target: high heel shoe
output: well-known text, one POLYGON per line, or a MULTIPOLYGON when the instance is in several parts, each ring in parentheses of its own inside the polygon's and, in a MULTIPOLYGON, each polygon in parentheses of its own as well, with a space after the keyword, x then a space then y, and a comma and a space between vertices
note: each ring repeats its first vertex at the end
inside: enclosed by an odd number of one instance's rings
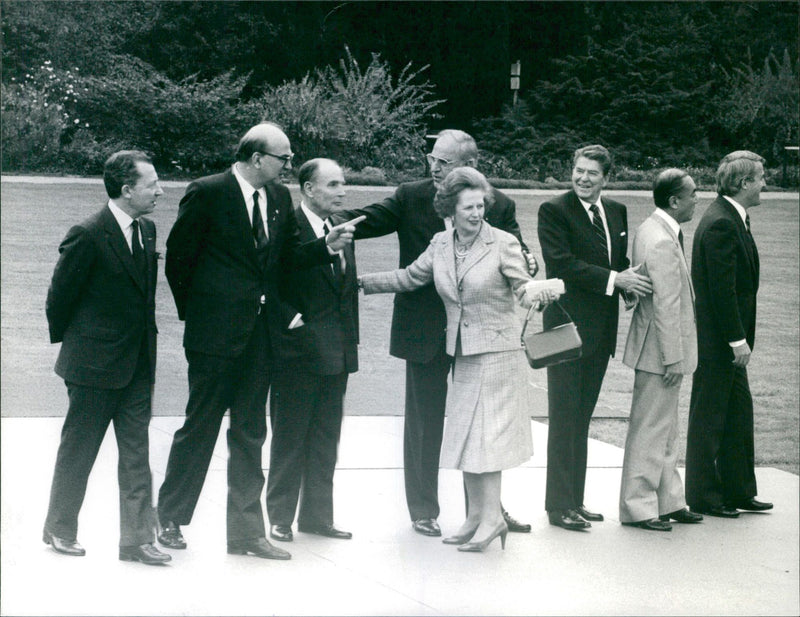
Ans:
POLYGON ((442 541, 444 544, 455 545, 461 545, 469 541, 474 535, 477 530, 477 527, 471 531, 464 534, 458 535, 454 535, 443 539, 442 541))
POLYGON ((499 536, 501 540, 501 546, 504 551, 506 538, 508 531, 508 526, 503 520, 498 527, 484 540, 480 542, 468 542, 457 547, 458 550, 464 552, 483 552, 494 539, 499 536))

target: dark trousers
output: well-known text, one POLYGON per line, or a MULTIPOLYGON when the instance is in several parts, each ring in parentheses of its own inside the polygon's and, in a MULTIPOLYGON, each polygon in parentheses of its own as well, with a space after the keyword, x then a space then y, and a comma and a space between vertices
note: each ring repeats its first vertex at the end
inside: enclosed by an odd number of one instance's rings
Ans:
POLYGON ((406 362, 406 379, 404 445, 404 468, 406 498, 411 520, 439 517, 438 486, 439 463, 447 394, 447 381, 452 359, 442 349, 429 363, 406 362))
POLYGON ((753 406, 746 369, 734 366, 728 359, 707 361, 702 359, 693 377, 687 438, 685 490, 689 507, 700 508, 718 506, 730 501, 746 499, 757 495, 754 458, 753 406))
POLYGON ((227 434, 229 457, 228 463, 227 532, 228 542, 254 539, 266 536, 261 498, 264 481, 262 465, 262 448, 266 438, 266 401, 269 388, 269 341, 265 320, 258 319, 249 343, 242 354, 234 359, 187 351, 189 391, 185 422, 175 434, 169 456, 165 478, 159 492, 158 511, 161 521, 169 520, 181 525, 190 523, 204 483, 224 413, 230 409, 230 427, 227 434))
POLYGON ((120 546, 133 546, 153 542, 155 522, 152 513, 152 480, 149 462, 149 440, 148 429, 151 416, 152 384, 145 345, 140 355, 134 377, 128 385, 120 389, 98 389, 67 382, 69 406, 62 430, 51 490, 45 530, 54 535, 69 540, 77 538, 78 517, 85 495, 88 478, 109 425, 113 422, 118 451, 118 474, 120 509, 120 546))
POLYGON ((547 473, 545 507, 547 511, 573 509, 583 504, 586 472, 589 425, 600 391, 610 357, 608 353, 598 352, 574 361, 548 367, 548 422, 547 473))
POLYGON ((270 412, 272 427, 269 476, 267 487, 267 511, 271 524, 292 526, 299 501, 300 505, 298 525, 311 527, 333 525, 333 477, 335 468, 343 414, 343 403, 348 377, 346 372, 335 375, 317 375, 293 366, 274 372, 270 400, 270 412))

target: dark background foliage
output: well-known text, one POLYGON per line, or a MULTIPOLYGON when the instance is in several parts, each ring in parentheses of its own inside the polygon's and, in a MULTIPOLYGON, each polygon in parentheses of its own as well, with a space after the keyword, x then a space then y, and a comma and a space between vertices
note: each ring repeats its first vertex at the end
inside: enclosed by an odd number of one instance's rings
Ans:
MULTIPOLYGON (((343 126, 340 116, 335 141, 338 152, 357 152, 345 163, 358 170, 368 164, 394 171, 408 168, 408 158, 424 148, 424 134, 451 126, 478 134, 486 166, 509 178, 562 179, 573 147, 596 141, 611 146, 621 168, 650 169, 666 165, 712 165, 724 152, 745 147, 760 152, 773 167, 783 163, 784 146, 798 143, 798 2, 219 2, 2 0, 3 168, 92 171, 108 149, 127 142, 149 150, 175 174, 200 172, 220 165, 244 126, 271 112, 263 102, 287 83, 299 96, 313 79, 346 63, 341 78, 367 72, 376 56, 390 95, 398 88, 403 69, 413 75, 415 109, 392 120, 392 135, 364 135, 364 128, 343 126), (35 84, 41 82, 44 65, 79 93, 73 101, 48 97, 49 105, 61 105, 59 149, 48 143, 33 156, 13 140, 17 134, 45 143, 47 132, 30 125, 53 118, 35 84), (521 106, 510 109, 509 65, 521 60, 521 106), (400 148, 397 157, 379 156, 388 148, 400 148)), ((362 92, 373 109, 391 112, 394 107, 375 103, 376 92, 362 92)), ((298 143, 319 144, 319 136, 289 135, 298 143)), ((322 101, 335 98, 330 90, 319 93, 322 101)), ((370 120, 379 131, 380 116, 370 120)))

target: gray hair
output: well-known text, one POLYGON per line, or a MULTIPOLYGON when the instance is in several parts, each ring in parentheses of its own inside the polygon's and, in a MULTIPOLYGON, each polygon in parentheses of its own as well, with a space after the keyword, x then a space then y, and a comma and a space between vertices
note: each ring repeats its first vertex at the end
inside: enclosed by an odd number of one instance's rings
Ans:
POLYGON ((446 218, 454 215, 459 196, 462 191, 470 189, 483 190, 485 207, 489 207, 494 201, 491 187, 483 174, 472 167, 457 167, 447 174, 436 194, 434 200, 434 209, 441 218, 446 218))
POLYGON ((756 169, 756 165, 760 163, 763 165, 765 159, 759 155, 750 151, 740 150, 731 153, 725 156, 720 163, 716 175, 717 190, 720 195, 734 196, 741 191, 743 181, 755 178, 756 169))

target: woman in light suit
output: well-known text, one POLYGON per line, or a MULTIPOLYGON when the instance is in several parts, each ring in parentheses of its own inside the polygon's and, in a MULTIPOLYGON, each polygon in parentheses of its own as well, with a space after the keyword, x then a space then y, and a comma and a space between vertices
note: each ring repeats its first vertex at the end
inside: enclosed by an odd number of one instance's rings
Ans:
POLYGON ((457 544, 460 551, 481 552, 499 535, 504 549, 507 530, 500 505, 501 471, 526 462, 533 454, 530 422, 523 394, 527 364, 520 343, 521 322, 515 311, 515 301, 526 307, 537 301, 542 308, 558 296, 546 290, 535 295, 528 291, 532 282, 518 240, 510 234, 494 228, 483 220, 484 211, 491 199, 491 188, 483 175, 473 168, 459 167, 449 173, 435 195, 434 207, 441 218, 452 218, 452 228, 435 235, 426 251, 405 269, 362 275, 359 282, 365 293, 408 292, 433 282, 445 306, 447 317, 446 350, 454 358, 453 385, 449 390, 446 407, 447 417, 442 447, 441 463, 443 467, 463 470, 468 499, 467 519, 456 534, 443 540, 448 544, 457 544))

